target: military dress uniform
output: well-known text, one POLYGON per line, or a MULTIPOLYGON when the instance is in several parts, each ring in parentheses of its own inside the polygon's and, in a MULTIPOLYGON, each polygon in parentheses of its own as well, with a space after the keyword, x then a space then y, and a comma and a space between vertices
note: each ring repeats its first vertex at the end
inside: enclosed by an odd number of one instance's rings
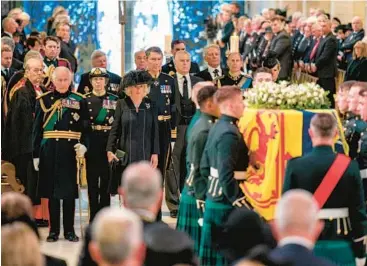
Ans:
POLYGON ((241 90, 245 90, 251 87, 252 87, 252 79, 249 75, 241 74, 240 75, 236 77, 232 77, 229 72, 227 74, 222 76, 218 78, 213 81, 215 85, 219 88, 223 86, 236 86, 240 87, 241 90))
POLYGON ((205 200, 206 186, 207 183, 205 178, 201 178, 200 173, 200 163, 201 159, 207 139, 208 134, 215 121, 215 117, 209 115, 205 113, 201 113, 200 117, 195 124, 195 126, 192 130, 188 139, 187 154, 186 160, 187 168, 187 175, 184 188, 181 194, 178 216, 177 223, 177 229, 187 233, 194 241, 194 246, 196 254, 199 254, 200 240, 200 235, 201 231, 198 222, 203 215, 202 211, 198 208, 202 207, 198 205, 196 199, 203 201, 205 200))
MULTIPOLYGON (((352 160, 333 191, 322 208, 319 213, 319 218, 324 220, 325 224, 324 228, 316 244, 314 251, 317 256, 324 257, 332 261, 338 265, 355 265, 355 257, 363 258, 365 253, 364 240, 366 229, 366 215, 363 188, 357 162, 352 160)), ((333 151, 332 146, 318 146, 313 148, 312 152, 302 157, 292 159, 288 161, 284 180, 283 193, 292 189, 304 189, 314 194, 337 156, 333 151)))
POLYGON ((99 210, 110 205, 110 195, 108 191, 109 177, 109 166, 106 149, 108 137, 114 120, 114 115, 117 103, 118 96, 107 92, 102 95, 96 95, 93 91, 85 95, 88 108, 88 117, 89 117, 92 129, 88 134, 89 142, 89 148, 86 156, 87 166, 87 176, 90 211, 90 221, 92 221, 99 210))
MULTIPOLYGON (((120 96, 120 98, 124 98, 118 94, 121 92, 119 91, 120 85, 122 78, 118 75, 109 71, 107 71, 107 73, 109 77, 107 87, 107 92, 120 96)), ((81 76, 80 82, 77 91, 78 93, 85 94, 91 92, 93 89, 89 78, 90 72, 86 72, 88 73, 83 73, 81 76)))
POLYGON ((359 167, 364 189, 364 193, 366 202, 367 202, 367 122, 360 119, 356 121, 355 134, 357 134, 359 138, 358 143, 356 160, 357 160, 359 167))
POLYGON ((61 93, 55 90, 45 93, 39 97, 36 106, 36 116, 33 128, 33 158, 39 158, 39 171, 38 194, 40 197, 49 199, 50 222, 50 233, 51 241, 57 241, 60 231, 60 200, 63 200, 63 225, 65 238, 71 241, 77 241, 79 237, 75 236, 74 227, 75 200, 78 196, 77 177, 77 167, 76 154, 74 146, 79 143, 83 143, 87 144, 86 134, 90 128, 87 105, 83 95, 69 91, 65 93, 61 93))
POLYGON ((55 89, 55 87, 53 83, 52 82, 52 75, 56 67, 65 67, 72 71, 70 62, 66 59, 64 58, 60 58, 50 59, 46 57, 44 57, 44 72, 45 78, 43 83, 47 90, 51 91, 55 89))
POLYGON ((218 121, 210 130, 200 164, 200 175, 203 181, 208 179, 203 226, 202 230, 200 246, 200 261, 203 266, 227 265, 225 258, 217 252, 212 244, 211 230, 212 226, 221 226, 235 206, 241 207, 248 204, 245 202, 244 195, 239 186, 238 179, 245 179, 245 172, 249 162, 248 149, 237 126, 238 119, 222 114, 218 121))
MULTIPOLYGON (((172 57, 172 61, 167 63, 166 64, 162 66, 162 72, 169 75, 173 77, 176 73, 177 71, 174 64, 173 59, 172 57)), ((189 73, 196 74, 200 72, 200 70, 199 65, 195 62, 191 62, 191 64, 190 68, 189 73)))
POLYGON ((152 77, 153 80, 150 87, 150 91, 148 97, 152 102, 157 110, 158 116, 159 142, 159 150, 158 167, 162 174, 163 180, 165 177, 166 171, 168 164, 170 154, 171 130, 175 127, 176 123, 175 92, 175 88, 174 79, 168 75, 161 72, 157 78, 152 77))

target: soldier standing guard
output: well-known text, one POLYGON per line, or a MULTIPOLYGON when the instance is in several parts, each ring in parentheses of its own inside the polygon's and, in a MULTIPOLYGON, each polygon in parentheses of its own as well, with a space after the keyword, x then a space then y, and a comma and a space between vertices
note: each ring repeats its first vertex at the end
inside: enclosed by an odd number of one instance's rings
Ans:
POLYGON ((229 55, 227 59, 227 64, 229 68, 229 72, 224 75, 214 80, 214 82, 217 86, 219 88, 223 86, 238 86, 241 90, 245 90, 251 87, 252 87, 252 79, 250 76, 242 74, 241 69, 243 66, 243 60, 240 54, 240 53, 235 52, 230 54, 229 55))
MULTIPOLYGON (((151 47, 146 50, 147 62, 147 71, 153 79, 150 88, 150 92, 147 97, 154 103, 157 109, 158 113, 159 143, 159 150, 160 152, 158 160, 158 167, 162 173, 163 181, 166 175, 166 171, 169 160, 171 147, 170 148, 171 136, 171 130, 176 126, 175 101, 175 88, 174 79, 168 75, 160 72, 162 64, 163 54, 159 47, 151 47)), ((179 188, 179 184, 177 184, 177 191, 179 188)), ((161 218, 159 214, 157 218, 161 218)))
POLYGON ((202 205, 205 199, 206 187, 207 182, 200 179, 200 162, 210 128, 214 125, 215 120, 219 115, 219 110, 213 98, 217 88, 212 85, 201 88, 197 96, 197 100, 200 107, 201 113, 200 117, 195 124, 195 126, 192 130, 188 141, 186 162, 188 170, 185 185, 181 195, 179 209, 177 224, 177 229, 186 232, 194 241, 196 254, 199 254, 200 238, 200 228, 198 222, 203 215, 203 210, 202 205))
POLYGON ((339 265, 364 265, 365 261, 365 247, 364 242, 367 223, 363 189, 360 175, 357 163, 346 156, 341 154, 333 153, 334 139, 337 134, 337 123, 333 115, 325 113, 319 113, 312 118, 309 133, 311 137, 313 148, 312 152, 302 157, 292 159, 288 161, 284 180, 283 193, 293 189, 303 189, 313 193, 321 209, 319 213, 319 219, 324 220, 325 224, 324 228, 315 246, 314 251, 317 256, 324 257, 339 265))
POLYGON ((212 244, 212 226, 221 226, 235 206, 239 207, 246 206, 250 208, 238 184, 238 180, 245 179, 245 172, 249 162, 248 149, 240 132, 237 126, 238 119, 242 116, 244 108, 242 93, 239 87, 232 86, 225 86, 217 90, 215 95, 215 99, 218 103, 221 115, 219 120, 210 130, 200 164, 200 177, 208 179, 203 226, 200 243, 200 256, 201 265, 206 266, 219 266, 228 264, 223 256, 216 251, 212 244))
MULTIPOLYGON (((74 242, 78 241, 79 239, 74 230, 75 199, 78 197, 77 176, 77 171, 78 167, 76 159, 82 160, 86 151, 86 146, 82 144, 87 142, 85 134, 90 127, 88 117, 88 111, 86 102, 83 96, 79 94, 71 92, 69 89, 72 79, 72 73, 68 68, 62 67, 57 67, 53 74, 53 81, 56 90, 45 93, 39 97, 36 107, 36 116, 33 128, 33 158, 35 170, 39 170, 38 192, 41 197, 49 199, 50 222, 50 231, 46 242, 54 242, 58 240, 60 232, 60 200, 63 200, 63 226, 65 239, 74 242)), ((86 169, 81 168, 82 175, 83 177, 86 169)))
POLYGON ((90 82, 93 88, 92 92, 85 95, 88 108, 88 115, 93 130, 88 133, 89 147, 86 158, 87 164, 87 170, 88 192, 90 208, 90 222, 92 221, 98 211, 103 208, 110 205, 110 196, 108 191, 109 175, 109 165, 106 152, 107 141, 114 119, 114 115, 118 98, 119 97, 106 91, 106 87, 108 83, 109 76, 107 72, 104 68, 93 68, 89 74, 90 82))

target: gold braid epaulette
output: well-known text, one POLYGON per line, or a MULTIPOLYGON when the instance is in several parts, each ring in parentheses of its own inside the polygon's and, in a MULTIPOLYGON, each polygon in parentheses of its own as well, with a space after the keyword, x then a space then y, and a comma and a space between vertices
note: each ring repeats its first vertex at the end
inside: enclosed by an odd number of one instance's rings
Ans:
POLYGON ((22 77, 24 78, 22 78, 10 89, 9 96, 9 101, 11 100, 16 91, 18 91, 21 87, 25 86, 26 80, 26 78, 22 77))
POLYGON ((47 119, 44 123, 43 127, 44 129, 53 115, 62 105, 62 103, 60 99, 54 102, 54 103, 48 110, 44 104, 42 97, 40 100, 40 104, 43 111, 45 115, 49 112, 51 111, 51 112, 47 119))
POLYGON ((77 92, 72 92, 72 93, 77 95, 83 98, 85 98, 85 95, 82 94, 77 92))

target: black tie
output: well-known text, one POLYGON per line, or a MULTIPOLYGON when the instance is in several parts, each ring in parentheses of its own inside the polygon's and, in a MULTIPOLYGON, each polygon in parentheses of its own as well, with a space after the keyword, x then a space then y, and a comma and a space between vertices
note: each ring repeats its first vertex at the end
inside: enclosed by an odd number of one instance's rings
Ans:
POLYGON ((8 78, 9 72, 10 71, 6 68, 4 69, 4 73, 6 77, 7 78, 8 78))
POLYGON ((212 72, 214 73, 214 77, 217 78, 219 76, 219 72, 218 69, 216 69, 212 72))
POLYGON ((184 81, 183 84, 183 98, 185 99, 189 99, 188 90, 188 84, 186 76, 183 76, 184 81))

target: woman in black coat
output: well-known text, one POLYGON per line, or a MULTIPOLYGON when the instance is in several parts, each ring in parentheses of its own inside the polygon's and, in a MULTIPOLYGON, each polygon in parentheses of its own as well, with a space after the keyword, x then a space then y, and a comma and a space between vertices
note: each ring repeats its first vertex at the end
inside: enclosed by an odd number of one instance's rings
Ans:
POLYGON ((149 91, 150 75, 144 71, 131 71, 124 76, 122 86, 127 96, 126 98, 118 101, 114 116, 114 120, 107 144, 107 154, 109 162, 121 160, 125 166, 131 163, 143 160, 150 161, 153 167, 156 168, 158 164, 159 145, 158 122, 158 118, 157 111, 153 103, 146 96, 149 91))
POLYGON ((354 45, 353 52, 353 60, 349 63, 345 76, 345 81, 351 80, 367 82, 367 44, 361 41, 359 41, 354 45))

